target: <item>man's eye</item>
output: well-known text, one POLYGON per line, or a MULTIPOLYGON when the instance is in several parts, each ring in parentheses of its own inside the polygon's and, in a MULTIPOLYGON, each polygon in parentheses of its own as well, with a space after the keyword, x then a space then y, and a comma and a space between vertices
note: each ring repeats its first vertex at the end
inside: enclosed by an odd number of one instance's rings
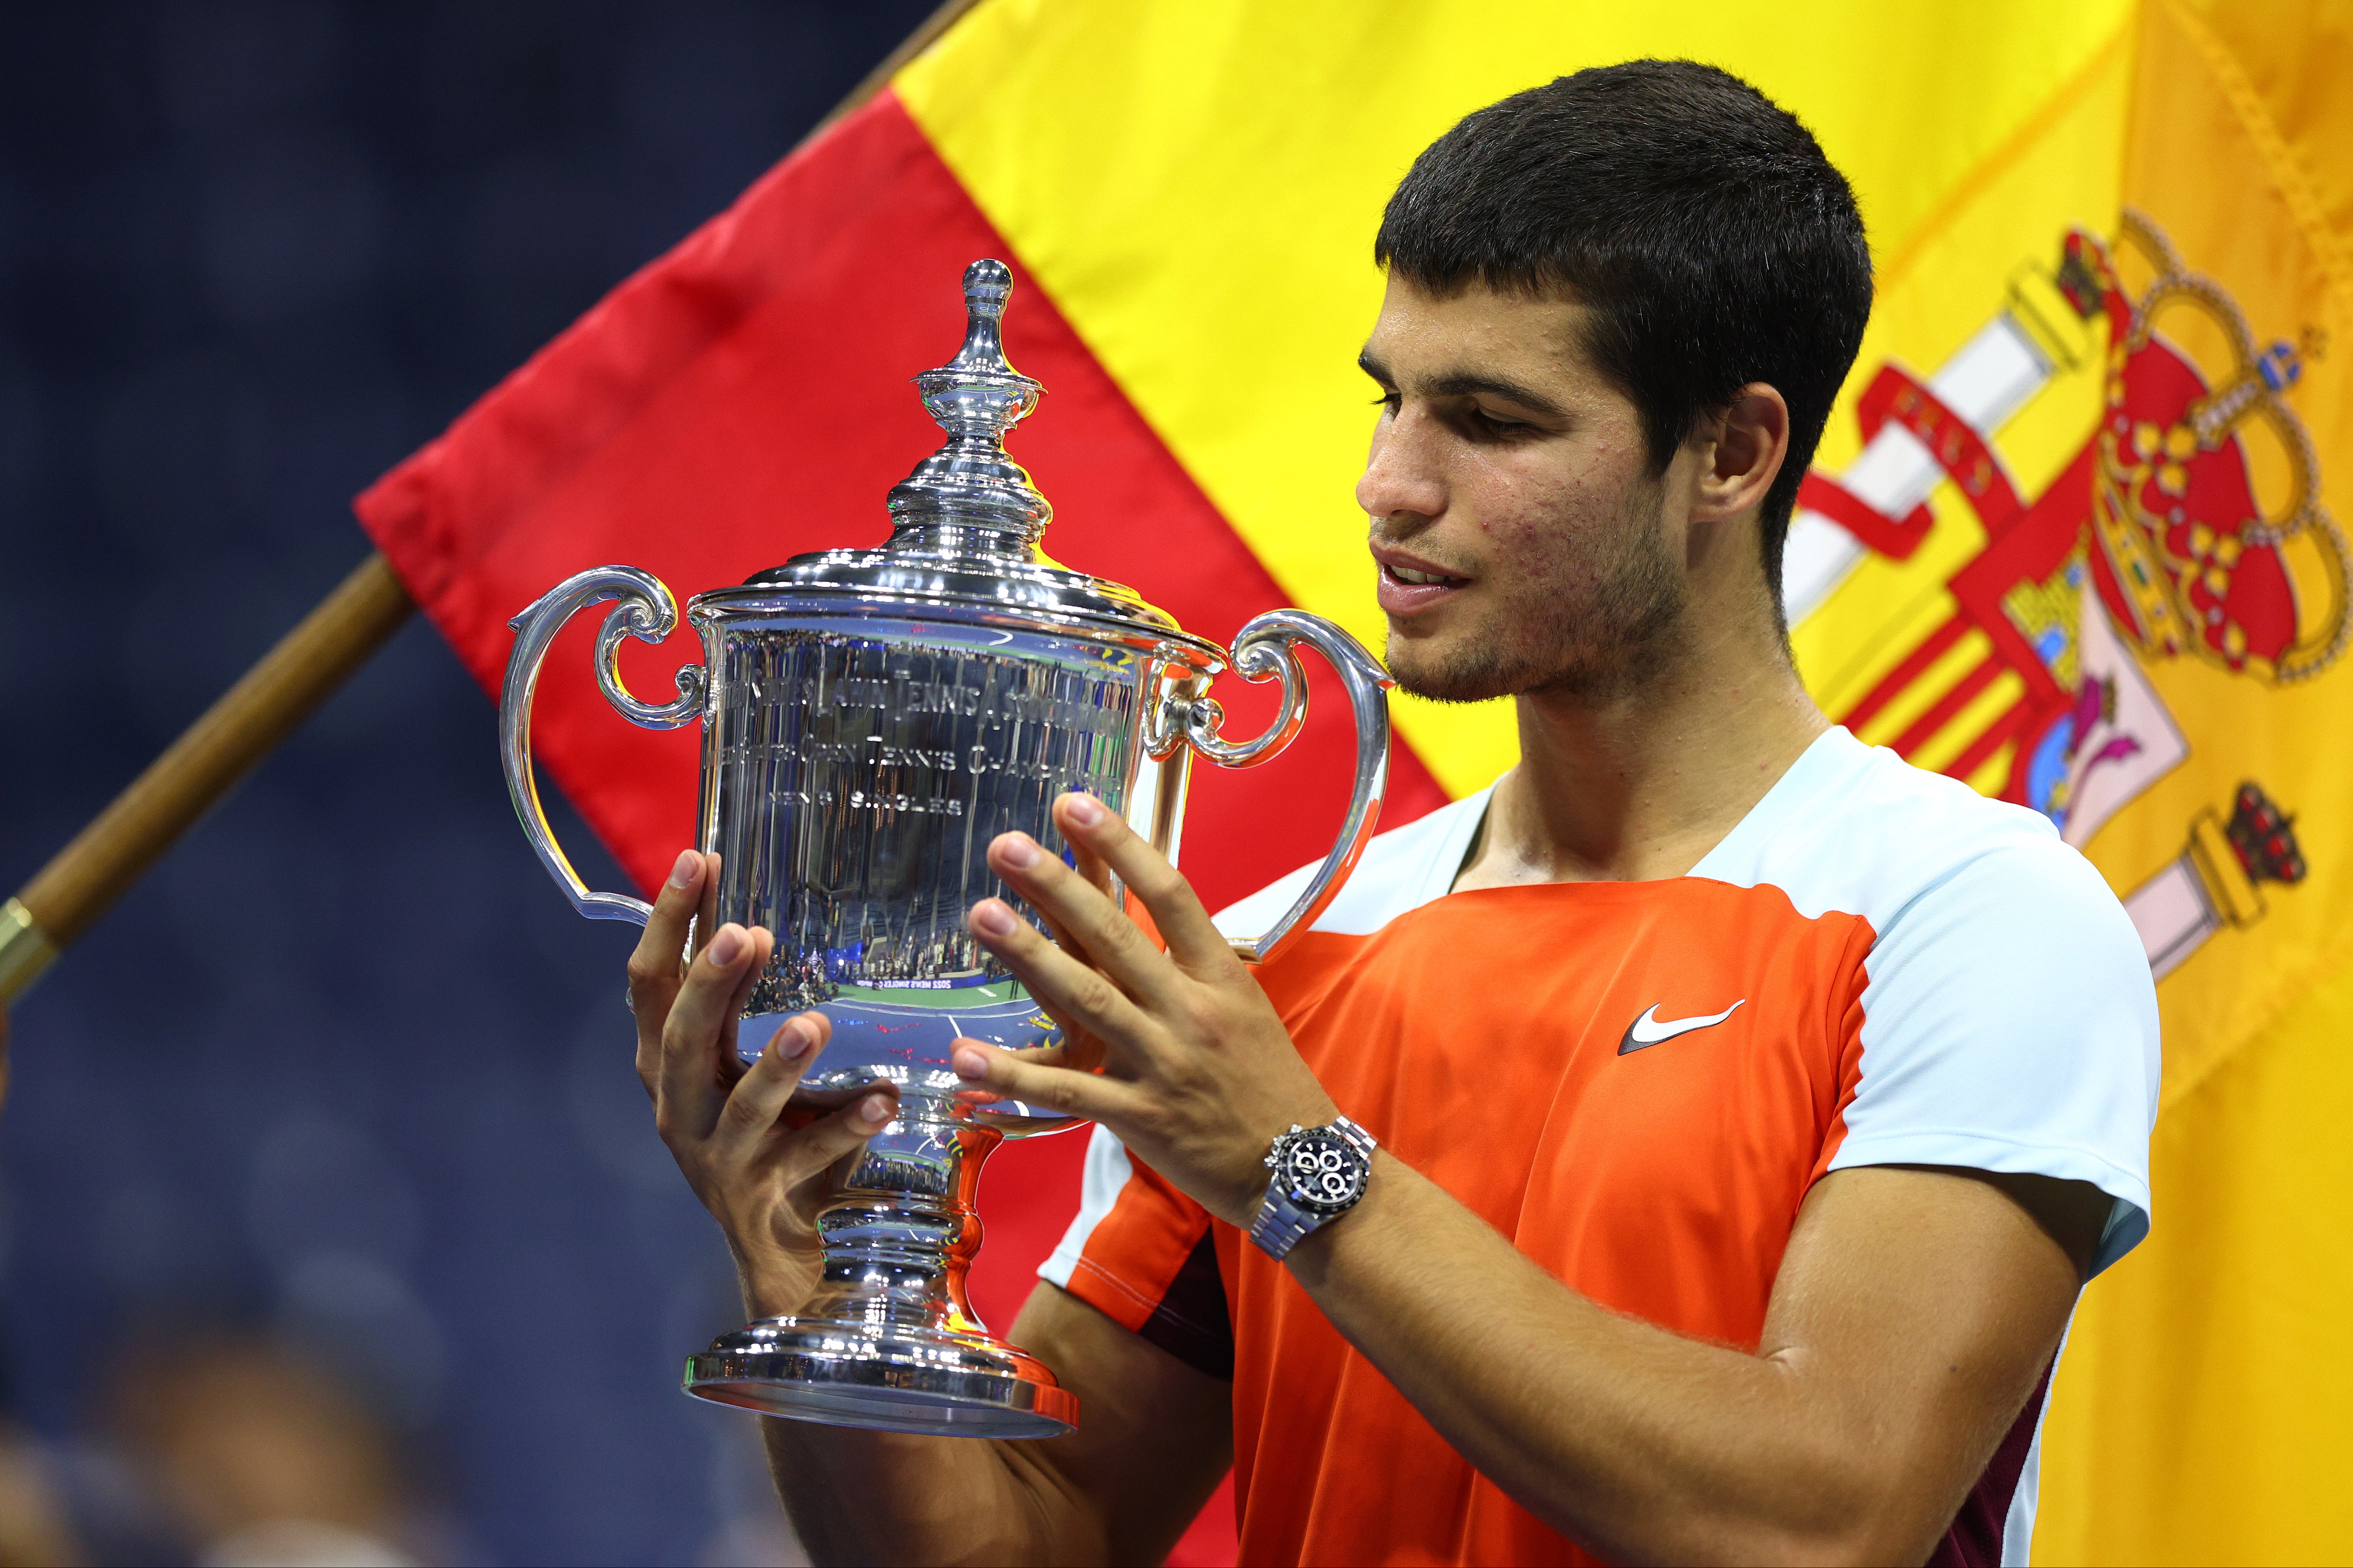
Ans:
POLYGON ((1499 417, 1475 406, 1472 412, 1472 423, 1484 433, 1500 436, 1514 435, 1529 427, 1523 422, 1499 417))
POLYGON ((1375 399, 1374 405, 1394 415, 1401 405, 1401 395, 1397 393, 1388 393, 1375 399))

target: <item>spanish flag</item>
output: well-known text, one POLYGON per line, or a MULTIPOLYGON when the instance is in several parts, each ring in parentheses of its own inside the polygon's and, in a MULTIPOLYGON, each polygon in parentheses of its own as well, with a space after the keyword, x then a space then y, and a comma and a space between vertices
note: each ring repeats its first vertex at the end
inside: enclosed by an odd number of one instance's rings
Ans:
MULTIPOLYGON (((2353 1356, 2341 1331, 2353 1281, 2337 1200, 2353 1184, 2353 696, 2342 498, 2353 466, 2353 15, 2323 0, 2088 0, 2063 7, 2007 0, 1809 0, 1769 16, 1720 0, 1640 7, 1583 0, 1504 10, 1466 0, 981 0, 852 112, 602 303, 358 502, 364 523, 469 668, 495 690, 515 613, 567 574, 612 562, 648 567, 681 594, 733 584, 800 551, 879 540, 884 493, 936 440, 905 381, 957 341, 960 269, 985 254, 1016 268, 1008 351, 1050 393, 1014 446, 1056 507, 1055 557, 1134 586, 1208 637, 1285 603, 1329 615, 1377 647, 1382 628, 1352 494, 1373 416, 1354 358, 1380 298, 1370 243, 1384 199, 1418 152, 1466 111, 1565 72, 1640 56, 1694 57, 1738 73, 1803 119, 1858 191, 1879 269, 1877 310, 1792 525, 1786 583, 1799 667, 1823 709, 1869 741, 2050 815, 2126 899, 2158 977, 2167 1049, 2151 1242, 2092 1287, 2078 1311, 2044 1436, 2037 1556, 2049 1561, 2289 1561, 2342 1557, 2353 1543, 2353 1356)), ((631 731, 595 694, 584 626, 551 658, 535 727, 543 763, 635 878, 649 888, 692 830, 694 740, 631 731)), ((1216 903, 1321 854, 1339 809, 1346 738, 1314 725, 1282 776, 1199 782, 1186 868, 1216 903)), ((1509 707, 1447 708, 1399 697, 1388 826, 1488 782, 1514 758, 1509 707)), ((1006 1317, 1070 1206, 1077 1140, 1050 1140, 991 1179, 982 1310, 1006 1317)), ((629 679, 659 689, 684 647, 630 653, 629 679)))

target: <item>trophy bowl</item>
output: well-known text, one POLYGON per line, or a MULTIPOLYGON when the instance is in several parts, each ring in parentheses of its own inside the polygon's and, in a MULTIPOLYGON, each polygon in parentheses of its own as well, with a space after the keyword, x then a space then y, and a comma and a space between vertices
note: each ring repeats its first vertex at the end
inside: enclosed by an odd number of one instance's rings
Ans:
POLYGON ((679 671, 675 701, 647 704, 623 687, 617 660, 623 637, 660 642, 679 622, 670 590, 645 571, 613 565, 575 574, 518 616, 500 711, 505 774, 526 837, 583 916, 647 921, 646 902, 587 889, 556 843, 537 795, 530 747, 530 713, 541 664, 558 630, 581 608, 612 600, 596 645, 595 673, 607 701, 636 724, 659 729, 703 724, 698 847, 721 858, 716 919, 769 929, 776 942, 739 1022, 738 1052, 749 1063, 789 1016, 815 1008, 833 1029, 786 1114, 814 1117, 886 1080, 898 1086, 898 1116, 834 1169, 820 1222, 824 1278, 807 1310, 726 1333, 687 1363, 688 1393, 772 1415, 916 1434, 1050 1436, 1076 1426, 1077 1401, 1039 1361, 987 1331, 966 1300, 965 1276, 982 1237, 973 1201, 985 1157, 1001 1140, 1067 1130, 1071 1117, 967 1089, 951 1068, 950 1043, 963 1037, 1022 1049, 1059 1038, 1053 1021, 965 924, 972 903, 993 895, 1022 908, 985 863, 995 837, 1017 829, 1068 857, 1049 809, 1065 791, 1092 793, 1174 860, 1192 756, 1248 767, 1279 753, 1306 717, 1303 643, 1328 659, 1350 697, 1359 750, 1351 802, 1334 846, 1293 906, 1268 930, 1233 944, 1250 961, 1267 958, 1331 901, 1374 829, 1389 750, 1385 670, 1337 625, 1293 609, 1255 617, 1228 649, 1187 633, 1130 589, 1044 563, 1037 548, 1052 511, 1003 445, 1043 389, 1006 363, 998 330, 1012 279, 1004 264, 984 258, 965 270, 966 339, 951 363, 914 379, 947 440, 887 498, 893 531, 881 549, 819 551, 688 603, 703 660, 679 671), (1229 742, 1209 683, 1229 667, 1248 680, 1281 682, 1279 714, 1261 736, 1229 742))

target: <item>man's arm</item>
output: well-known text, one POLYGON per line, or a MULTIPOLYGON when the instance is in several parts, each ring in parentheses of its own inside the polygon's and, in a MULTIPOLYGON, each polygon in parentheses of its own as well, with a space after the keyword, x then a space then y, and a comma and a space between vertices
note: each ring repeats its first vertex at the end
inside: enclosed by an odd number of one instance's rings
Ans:
POLYGON ((1781 1265, 1757 1353, 1699 1342, 1603 1310, 1546 1275, 1486 1224, 1399 1162, 1383 1158, 1363 1203, 1293 1250, 1291 1269, 1332 1321, 1472 1463, 1539 1518, 1612 1560, 1634 1562, 1922 1562, 1929 1553, 2054 1354, 2076 1295, 2106 1197, 2080 1184, 2049 1183, 2043 1199, 2078 1257, 1997 1185, 1957 1173, 1889 1168, 1839 1171, 1820 1181, 1803 1204, 1781 1265))
MULTIPOLYGON (((1079 1430, 1057 1440, 1016 1442, 897 1436, 771 1418, 762 1424, 776 1482, 803 1541, 818 1562, 887 1563, 1155 1562, 1165 1555, 1230 1464, 1230 1385, 1190 1367, 1056 1287, 1039 1284, 1009 1336, 1045 1362, 1081 1401, 1079 1430)), ((629 969, 640 1078, 653 1102, 657 1128, 729 1239, 751 1313, 766 1317, 802 1310, 823 1267, 816 1226, 829 1190, 826 1173, 890 1119, 888 1089, 796 1129, 783 1119, 791 1093, 823 1046, 828 1026, 818 1014, 790 1021, 749 1069, 737 1065, 733 1034, 744 995, 772 951, 770 933, 712 924, 718 859, 687 852, 660 892, 629 969), (698 907, 708 939, 688 963, 678 961, 698 907)))
POLYGON ((1010 1340, 1043 1360, 1081 1401, 1078 1430, 1056 1439, 1026 1441, 902 1436, 769 1418, 762 1424, 771 1470, 799 1537, 817 1563, 1094 1563, 1161 1562, 1213 1491, 1231 1462, 1230 1385, 1185 1363, 1051 1283, 1039 1283, 1011 1330, 1010 1340))
MULTIPOLYGON (((1382 1155, 1364 1202, 1292 1252, 1291 1268, 1327 1315, 1470 1460, 1541 1518, 1607 1555, 1663 1561, 1891 1560, 1924 1558, 2040 1378, 2063 1333, 2107 1200, 2086 1184, 1885 1168, 1835 1173, 1816 1184, 1795 1222, 1757 1353, 1699 1342, 1608 1311, 1547 1276, 1470 1211, 1395 1158, 1382 1155)), ((992 846, 991 867, 1092 960, 1083 964, 987 900, 975 907, 971 926, 1063 1020, 1071 1047, 1021 1056, 963 1041, 956 1069, 988 1089, 1100 1120, 1158 1172, 1224 1221, 1246 1229, 1266 1186, 1260 1158, 1273 1130, 1327 1122, 1336 1110, 1181 877, 1113 816, 1081 796, 1064 796, 1056 821, 1082 855, 1106 861, 1142 901, 1168 946, 1164 953, 1084 877, 1016 834, 992 846), (1101 1060, 1100 1076, 1059 1065, 1101 1060)))

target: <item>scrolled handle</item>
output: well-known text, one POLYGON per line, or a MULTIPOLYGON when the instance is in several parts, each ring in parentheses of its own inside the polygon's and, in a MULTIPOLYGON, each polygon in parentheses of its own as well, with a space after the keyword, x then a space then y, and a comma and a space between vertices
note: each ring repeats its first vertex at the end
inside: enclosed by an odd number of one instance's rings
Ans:
POLYGON ((500 717, 501 752, 510 794, 522 826, 543 864, 583 917, 626 920, 643 926, 650 917, 650 905, 632 896, 590 891, 557 843, 538 795, 531 752, 531 714, 541 665, 556 635, 577 611, 607 599, 619 600, 599 631, 596 651, 596 678, 609 703, 633 722, 649 729, 678 729, 702 715, 707 689, 706 673, 699 664, 683 667, 676 674, 677 700, 664 705, 648 704, 628 692, 618 673, 619 646, 625 637, 659 644, 678 626, 677 604, 665 585, 651 574, 630 566, 607 566, 577 574, 549 592, 509 623, 517 634, 502 685, 500 717))
MULTIPOLYGON (((1235 952, 1248 962, 1263 963, 1314 921, 1336 895, 1373 833, 1385 794, 1390 751, 1390 727, 1385 691, 1396 682, 1355 637, 1327 618, 1287 608, 1263 614, 1244 625, 1229 654, 1235 669, 1250 681, 1282 679, 1281 710, 1267 731, 1247 742, 1230 742, 1222 737, 1223 709, 1211 699, 1198 698, 1186 704, 1180 725, 1185 742, 1220 767, 1245 768, 1270 760, 1294 739, 1306 717, 1308 689, 1296 645, 1305 643, 1323 655, 1339 676, 1348 694, 1355 721, 1357 757, 1350 806, 1331 850, 1289 910, 1256 937, 1229 939, 1235 952)), ((1168 728, 1178 728, 1178 715, 1170 715, 1168 728)))

